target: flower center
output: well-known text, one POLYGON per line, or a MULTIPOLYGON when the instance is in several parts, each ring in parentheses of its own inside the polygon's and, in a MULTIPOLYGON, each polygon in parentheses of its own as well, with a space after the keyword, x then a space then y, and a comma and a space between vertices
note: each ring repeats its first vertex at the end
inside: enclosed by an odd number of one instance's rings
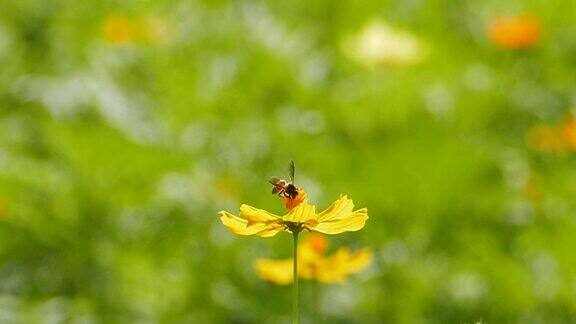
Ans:
POLYGON ((302 188, 294 188, 294 192, 291 194, 284 196, 282 196, 282 198, 284 205, 289 211, 293 209, 301 203, 305 201, 306 197, 306 195, 302 188))
POLYGON ((320 255, 323 255, 326 250, 328 243, 326 239, 323 236, 319 235, 312 235, 307 238, 308 243, 314 251, 320 255))

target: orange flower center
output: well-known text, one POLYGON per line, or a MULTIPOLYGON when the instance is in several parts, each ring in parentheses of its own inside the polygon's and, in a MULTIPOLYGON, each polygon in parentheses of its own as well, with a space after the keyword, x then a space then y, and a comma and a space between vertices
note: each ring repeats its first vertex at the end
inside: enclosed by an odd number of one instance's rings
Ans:
POLYGON ((320 235, 312 235, 308 237, 307 242, 315 252, 321 255, 323 255, 326 250, 328 243, 324 236, 320 235))
POLYGON ((298 188, 296 197, 292 198, 284 196, 282 196, 282 198, 285 208, 289 210, 290 211, 301 203, 306 199, 306 195, 302 189, 298 188))

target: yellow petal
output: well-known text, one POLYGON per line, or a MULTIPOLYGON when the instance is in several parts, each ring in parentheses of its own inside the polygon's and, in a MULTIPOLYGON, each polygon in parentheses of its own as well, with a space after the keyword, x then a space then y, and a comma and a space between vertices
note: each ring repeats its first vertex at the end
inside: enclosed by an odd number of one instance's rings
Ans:
POLYGON ((368 217, 366 208, 362 208, 362 209, 349 213, 344 217, 342 218, 339 217, 331 220, 324 221, 320 221, 316 226, 311 228, 312 230, 326 234, 337 234, 348 231, 357 231, 363 228, 368 217))
POLYGON ((329 256, 324 258, 317 275, 316 279, 321 282, 328 283, 341 283, 347 278, 347 273, 345 267, 346 262, 349 257, 349 250, 346 248, 339 248, 337 252, 329 256))
POLYGON ((243 204, 240 208, 240 217, 247 219, 249 224, 258 223, 265 223, 273 221, 277 221, 281 218, 264 210, 260 209, 247 205, 243 204))
POLYGON ((320 222, 330 220, 337 219, 341 219, 347 217, 352 213, 354 205, 352 200, 348 199, 347 196, 342 196, 333 203, 325 210, 318 214, 318 219, 320 222))
POLYGON ((221 215, 220 219, 224 225, 230 229, 234 233, 240 235, 253 235, 263 231, 267 229, 268 225, 264 223, 258 223, 248 226, 248 221, 225 211, 221 211, 220 214, 221 215))
POLYGON ((302 264, 307 263, 313 263, 323 258, 323 255, 317 252, 311 245, 306 242, 308 241, 305 241, 300 244, 299 243, 298 252, 299 260, 302 264))
POLYGON ((275 223, 271 224, 269 224, 267 228, 264 230, 256 234, 259 235, 261 237, 271 237, 284 230, 284 225, 275 223))
POLYGON ((282 217, 284 221, 298 223, 304 223, 309 221, 313 221, 317 219, 316 214, 316 210, 314 205, 310 205, 305 201, 300 204, 294 208, 286 215, 282 217))
POLYGON ((342 283, 350 274, 357 273, 365 269, 372 261, 372 253, 369 248, 365 248, 353 254, 346 248, 340 248, 336 253, 324 259, 318 272, 317 279, 322 282, 327 283, 342 283))
POLYGON ((371 252, 370 248, 364 248, 359 251, 350 256, 350 257, 346 263, 346 268, 348 273, 357 273, 363 270, 372 262, 373 256, 372 252, 371 252))
POLYGON ((290 284, 293 280, 293 263, 292 259, 276 260, 262 259, 256 260, 256 269, 258 274, 262 279, 266 280, 271 281, 277 284, 284 285, 290 284))
POLYGON ((323 283, 332 284, 337 284, 342 283, 345 281, 346 277, 343 273, 343 272, 336 270, 334 268, 327 271, 323 271, 319 272, 319 275, 315 278, 319 281, 323 283))

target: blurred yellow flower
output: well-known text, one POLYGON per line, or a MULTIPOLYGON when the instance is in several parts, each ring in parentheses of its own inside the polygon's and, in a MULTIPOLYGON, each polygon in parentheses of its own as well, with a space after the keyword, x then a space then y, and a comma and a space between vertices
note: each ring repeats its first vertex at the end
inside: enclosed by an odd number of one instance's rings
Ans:
POLYGON ((520 14, 522 15, 503 16, 497 17, 490 22, 488 26, 488 33, 491 39, 497 46, 508 49, 525 49, 533 46, 539 41, 541 33, 541 24, 539 19, 534 16, 526 14, 520 14))
POLYGON ((365 26, 356 34, 346 37, 342 43, 342 50, 347 57, 358 64, 371 68, 383 65, 408 65, 420 62, 425 57, 425 50, 420 40, 408 32, 397 30, 379 21, 372 21, 365 26))
POLYGON ((240 214, 237 216, 225 211, 220 212, 222 223, 226 226, 234 233, 240 235, 258 235, 262 237, 271 237, 282 231, 287 231, 292 233, 299 232, 304 229, 328 234, 337 234, 348 231, 356 231, 363 228, 368 217, 366 208, 359 209, 355 211, 353 202, 345 196, 342 196, 324 211, 317 213, 315 206, 309 204, 303 195, 302 201, 285 215, 281 216, 275 215, 267 211, 243 204, 240 208, 240 214))
MULTIPOLYGON (((307 279, 313 279, 325 283, 342 283, 349 275, 360 272, 366 268, 371 262, 373 257, 370 248, 364 248, 352 254, 347 248, 340 248, 334 254, 327 256, 324 255, 327 245, 327 241, 322 235, 311 235, 298 246, 298 273, 300 278, 307 279)), ((266 259, 260 259, 256 261, 256 269, 258 274, 262 279, 270 281, 280 285, 286 285, 292 283, 293 279, 292 266, 293 268, 293 259, 274 260, 266 259)))
POLYGON ((150 17, 143 19, 134 19, 122 14, 114 14, 105 19, 102 26, 103 32, 103 39, 110 44, 119 45, 128 45, 136 43, 148 42, 156 44, 167 42, 170 38, 173 31, 172 25, 170 21, 164 18, 158 17, 150 17))
POLYGON ((110 43, 118 45, 124 45, 132 43, 136 38, 136 32, 133 25, 131 21, 127 16, 120 14, 115 14, 105 19, 103 26, 103 34, 104 40, 110 43))

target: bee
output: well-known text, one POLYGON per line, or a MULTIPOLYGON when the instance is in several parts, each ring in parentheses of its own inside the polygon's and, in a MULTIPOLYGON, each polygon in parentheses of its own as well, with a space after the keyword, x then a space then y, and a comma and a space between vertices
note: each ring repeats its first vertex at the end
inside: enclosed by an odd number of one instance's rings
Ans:
POLYGON ((283 180, 277 177, 272 177, 269 181, 273 186, 272 190, 272 194, 277 194, 278 196, 294 200, 298 195, 298 188, 293 184, 294 180, 295 166, 292 160, 289 165, 289 177, 290 181, 283 180))

